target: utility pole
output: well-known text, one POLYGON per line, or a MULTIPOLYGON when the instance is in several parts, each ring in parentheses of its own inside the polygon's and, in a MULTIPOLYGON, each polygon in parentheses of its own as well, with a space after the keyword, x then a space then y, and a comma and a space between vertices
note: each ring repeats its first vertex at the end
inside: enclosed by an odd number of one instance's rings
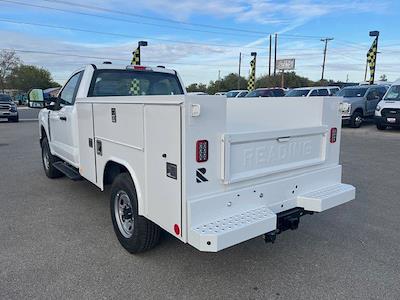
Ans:
POLYGON ((221 84, 220 80, 221 76, 220 75, 221 71, 219 69, 218 71, 218 92, 220 89, 220 82, 221 84))
POLYGON ((333 40, 333 38, 324 38, 326 39, 321 39, 321 41, 325 43, 324 50, 323 62, 322 69, 321 81, 324 80, 324 75, 326 59, 327 49, 328 40, 329 41, 333 40))
POLYGON ((271 76, 271 66, 272 52, 271 54, 272 50, 272 35, 270 35, 269 38, 269 70, 268 75, 271 76))
POLYGON ((241 51, 239 54, 239 62, 238 77, 237 88, 240 89, 240 85, 241 69, 241 51))
POLYGON ((274 48, 275 46, 274 53, 275 51, 274 56, 274 76, 276 76, 276 70, 277 54, 277 46, 278 40, 278 36, 275 32, 275 43, 274 48))

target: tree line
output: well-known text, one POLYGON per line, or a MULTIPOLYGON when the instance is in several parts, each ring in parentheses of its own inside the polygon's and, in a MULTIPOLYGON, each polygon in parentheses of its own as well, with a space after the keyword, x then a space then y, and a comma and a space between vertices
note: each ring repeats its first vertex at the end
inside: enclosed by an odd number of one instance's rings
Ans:
POLYGON ((51 73, 47 70, 36 66, 23 64, 22 60, 16 55, 15 51, 3 50, 0 53, 0 92, 4 92, 5 89, 14 89, 23 92, 28 92, 32 88, 36 88, 45 89, 53 87, 59 87, 60 85, 52 79, 51 73))
MULTIPOLYGON (((217 92, 225 92, 231 90, 240 89, 247 90, 247 79, 241 75, 239 78, 238 74, 232 73, 219 80, 214 81, 210 81, 208 85, 201 83, 193 83, 188 86, 187 89, 188 92, 205 92, 209 94, 214 94, 217 92)), ((284 82, 286 88, 290 88, 310 86, 318 86, 337 85, 342 86, 344 83, 331 80, 313 81, 305 77, 300 76, 293 72, 289 72, 284 74, 284 82)), ((274 76, 263 75, 256 79, 255 88, 260 88, 279 87, 281 86, 281 74, 274 76)))

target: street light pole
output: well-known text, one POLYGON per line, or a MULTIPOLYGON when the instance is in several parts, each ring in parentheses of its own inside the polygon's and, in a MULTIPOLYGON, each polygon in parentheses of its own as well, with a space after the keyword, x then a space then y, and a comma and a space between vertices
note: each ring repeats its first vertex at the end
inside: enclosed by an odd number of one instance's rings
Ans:
POLYGON ((141 65, 141 47, 144 46, 142 47, 148 46, 148 42, 146 41, 139 41, 138 43, 139 59, 139 63, 137 64, 141 65))

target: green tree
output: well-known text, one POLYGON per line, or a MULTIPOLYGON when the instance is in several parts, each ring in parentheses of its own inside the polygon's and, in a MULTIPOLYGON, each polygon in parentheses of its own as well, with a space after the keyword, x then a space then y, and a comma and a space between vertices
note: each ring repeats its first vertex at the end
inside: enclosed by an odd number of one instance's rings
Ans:
POLYGON ((186 88, 187 92, 206 92, 207 88, 208 87, 204 84, 200 83, 196 84, 198 83, 193 83, 191 84, 186 88))
MULTIPOLYGON (((285 87, 292 88, 297 87, 312 86, 315 84, 314 82, 305 77, 298 76, 295 72, 288 72, 284 74, 284 83, 285 87)), ((281 79, 281 74, 279 74, 275 76, 270 76, 266 75, 259 77, 256 81, 256 88, 265 87, 280 87, 282 78, 281 79)))
POLYGON ((58 83, 54 82, 49 71, 43 68, 41 68, 31 65, 20 65, 13 69, 13 70, 7 79, 11 88, 17 89, 24 92, 28 92, 30 89, 35 88, 43 89, 60 86, 58 83))

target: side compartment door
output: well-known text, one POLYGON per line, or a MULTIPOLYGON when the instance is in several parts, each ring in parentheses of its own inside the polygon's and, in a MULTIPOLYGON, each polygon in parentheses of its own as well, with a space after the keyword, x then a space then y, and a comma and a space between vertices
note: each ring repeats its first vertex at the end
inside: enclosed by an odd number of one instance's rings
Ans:
POLYGON ((79 171, 82 176, 93 183, 97 184, 96 162, 94 135, 93 105, 94 104, 88 103, 77 103, 76 105, 78 121, 79 135, 79 156, 80 160, 79 165, 79 171))
POLYGON ((167 231, 180 238, 182 234, 182 222, 181 185, 182 181, 181 174, 181 107, 173 105, 146 105, 144 111, 145 128, 146 194, 146 207, 147 217, 167 231))

